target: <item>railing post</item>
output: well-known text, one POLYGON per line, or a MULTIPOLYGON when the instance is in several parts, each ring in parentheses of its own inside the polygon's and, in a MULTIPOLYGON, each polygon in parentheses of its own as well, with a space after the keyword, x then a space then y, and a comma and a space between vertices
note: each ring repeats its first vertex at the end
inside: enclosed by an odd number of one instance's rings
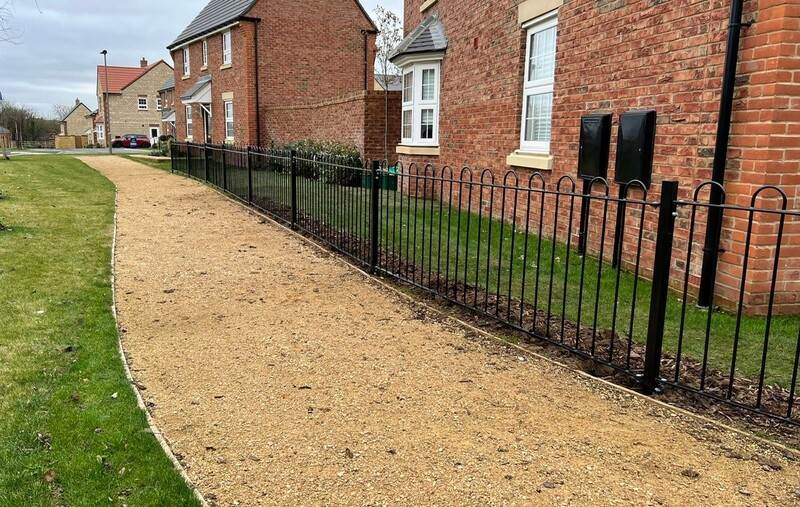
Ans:
POLYGON ((665 318, 669 289, 669 282, 674 229, 677 212, 676 202, 678 191, 678 183, 674 181, 664 181, 662 185, 654 263, 651 299, 645 358, 644 372, 642 379, 642 387, 646 394, 652 394, 659 389, 665 318))
POLYGON ((191 147, 190 143, 186 143, 186 155, 187 163, 186 167, 188 176, 191 176, 191 152, 190 147, 191 147))
POLYGON ((203 145, 204 167, 204 180, 207 182, 209 179, 208 164, 208 153, 207 144, 203 145))
POLYGON ((228 191, 227 184, 227 170, 226 153, 225 144, 221 144, 222 160, 223 183, 222 187, 224 191, 228 191))
POLYGON ((291 180, 291 225, 292 229, 297 229, 298 208, 297 201, 297 168, 296 151, 292 149, 291 154, 290 162, 291 180))
POLYGON ((173 142, 171 145, 170 143, 170 149, 171 169, 171 173, 175 173, 175 146, 173 142))
POLYGON ((370 207, 371 211, 370 226, 370 273, 374 273, 378 267, 379 257, 379 205, 381 185, 381 175, 380 171, 381 165, 381 161, 373 161, 371 171, 371 196, 370 207))
POLYGON ((246 148, 246 165, 248 176, 248 203, 253 203, 253 177, 251 159, 251 147, 248 145, 246 148))

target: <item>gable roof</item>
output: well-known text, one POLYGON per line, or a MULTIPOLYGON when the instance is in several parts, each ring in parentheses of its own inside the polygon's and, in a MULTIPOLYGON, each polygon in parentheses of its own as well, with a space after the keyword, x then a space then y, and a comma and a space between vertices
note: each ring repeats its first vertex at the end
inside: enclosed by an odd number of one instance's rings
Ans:
MULTIPOLYGON (((258 0, 211 0, 194 19, 177 37, 167 48, 171 50, 191 40, 219 29, 244 17, 258 0)), ((354 0, 357 5, 374 30, 378 29, 359 0, 354 0)))
MULTIPOLYGON (((146 67, 134 67, 108 66, 108 93, 114 94, 118 94, 140 78, 162 63, 167 64, 162 59, 146 67)), ((106 81, 105 72, 105 67, 101 65, 97 65, 97 81, 100 94, 105 92, 105 85, 106 81)))
POLYGON ((70 112, 65 115, 60 121, 63 122, 67 120, 74 112, 82 106, 88 110, 91 111, 83 102, 79 102, 74 106, 70 112))
POLYGON ((433 15, 427 18, 408 35, 403 40, 393 52, 390 56, 390 61, 404 55, 417 53, 436 52, 447 50, 448 42, 444 27, 437 15, 433 15))

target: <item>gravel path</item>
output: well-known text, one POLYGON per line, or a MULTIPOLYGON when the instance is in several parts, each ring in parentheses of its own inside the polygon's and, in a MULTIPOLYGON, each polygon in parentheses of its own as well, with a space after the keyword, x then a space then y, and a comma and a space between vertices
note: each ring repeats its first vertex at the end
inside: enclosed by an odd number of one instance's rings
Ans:
POLYGON ((125 348, 137 380, 160 428, 206 497, 217 505, 686 505, 797 505, 800 500, 800 463, 737 434, 724 431, 574 374, 537 358, 528 357, 430 318, 351 268, 195 182, 116 157, 88 157, 83 161, 107 175, 118 187, 117 296, 125 348))

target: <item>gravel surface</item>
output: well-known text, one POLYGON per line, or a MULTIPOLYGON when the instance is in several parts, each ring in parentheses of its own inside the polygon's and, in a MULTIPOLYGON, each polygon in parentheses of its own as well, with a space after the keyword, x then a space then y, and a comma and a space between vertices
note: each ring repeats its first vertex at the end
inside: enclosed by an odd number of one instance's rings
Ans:
POLYGON ((800 500, 800 465, 791 455, 599 383, 435 319, 338 260, 251 213, 197 182, 116 157, 91 157, 84 161, 110 178, 118 187, 117 297, 125 348, 137 382, 160 428, 204 495, 216 505, 797 505, 800 500))

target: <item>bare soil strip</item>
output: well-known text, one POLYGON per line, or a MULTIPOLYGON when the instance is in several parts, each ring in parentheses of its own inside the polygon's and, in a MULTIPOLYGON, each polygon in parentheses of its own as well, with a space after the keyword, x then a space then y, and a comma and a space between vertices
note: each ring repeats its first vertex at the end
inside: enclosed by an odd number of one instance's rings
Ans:
POLYGON ((325 254, 196 182, 117 157, 88 157, 83 161, 107 175, 118 187, 116 283, 120 319, 125 332, 123 343, 136 379, 160 428, 204 495, 219 505, 516 505, 545 504, 608 505, 796 505, 800 500, 800 465, 790 455, 571 373, 542 360, 528 357, 429 318, 334 257, 325 254))

